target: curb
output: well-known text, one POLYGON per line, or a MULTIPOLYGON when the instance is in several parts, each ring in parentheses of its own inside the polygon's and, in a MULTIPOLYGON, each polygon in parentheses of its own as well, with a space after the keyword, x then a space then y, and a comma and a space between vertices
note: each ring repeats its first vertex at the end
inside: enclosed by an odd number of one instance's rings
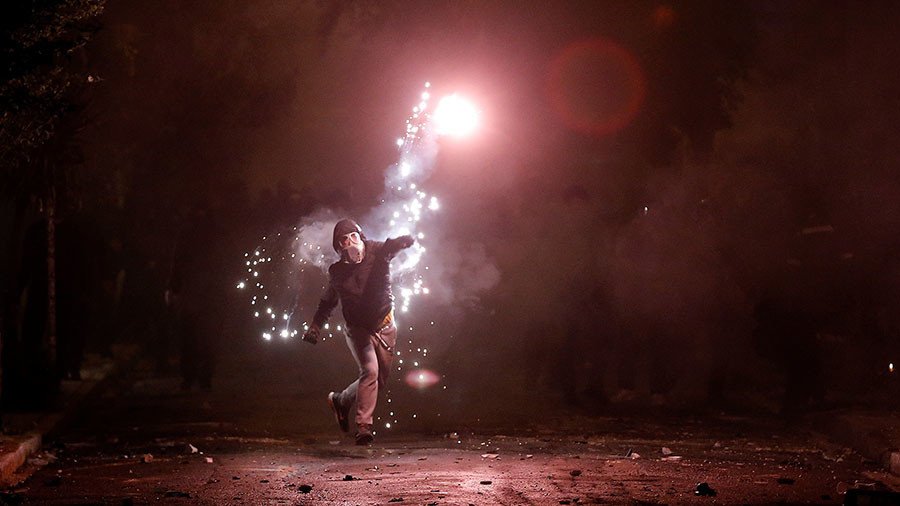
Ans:
POLYGON ((44 438, 55 433, 64 427, 76 414, 79 408, 85 404, 96 400, 109 385, 137 362, 141 354, 136 350, 132 350, 116 360, 107 367, 103 368, 99 375, 92 381, 84 381, 76 388, 64 402, 58 411, 48 412, 38 416, 35 422, 35 430, 22 435, 25 439, 19 442, 15 450, 7 453, 0 452, 0 488, 10 486, 10 479, 25 463, 29 457, 41 449, 44 438))
POLYGON ((25 462, 28 457, 36 452, 41 448, 42 442, 42 438, 41 434, 34 433, 27 436, 25 440, 18 443, 16 450, 1 456, 0 461, 0 482, 7 483, 12 476, 25 462))
POLYGON ((868 419, 858 419, 852 416, 839 415, 833 417, 821 427, 831 438, 854 449, 866 458, 879 463, 886 470, 900 477, 900 451, 898 451, 898 442, 891 439, 884 429, 885 420, 878 417, 864 417, 868 419))

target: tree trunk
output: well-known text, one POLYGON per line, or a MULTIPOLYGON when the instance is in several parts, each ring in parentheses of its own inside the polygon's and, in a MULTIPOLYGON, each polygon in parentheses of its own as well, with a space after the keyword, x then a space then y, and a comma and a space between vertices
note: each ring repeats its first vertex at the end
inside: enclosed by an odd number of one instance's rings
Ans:
POLYGON ((56 368, 58 360, 57 355, 56 312, 56 225, 55 221, 56 203, 55 187, 51 187, 47 204, 47 282, 48 310, 47 319, 48 353, 51 366, 56 368))

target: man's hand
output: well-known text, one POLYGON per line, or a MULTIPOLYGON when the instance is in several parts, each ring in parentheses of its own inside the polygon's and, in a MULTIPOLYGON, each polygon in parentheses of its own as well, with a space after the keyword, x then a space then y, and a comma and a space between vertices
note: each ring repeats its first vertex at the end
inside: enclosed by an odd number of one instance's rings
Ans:
POLYGON ((318 325, 312 324, 306 332, 304 332, 302 339, 307 342, 312 344, 316 344, 319 338, 320 328, 318 325))
POLYGON ((405 249, 411 247, 415 242, 414 236, 409 235, 405 235, 397 238, 398 244, 400 247, 400 249, 405 249))

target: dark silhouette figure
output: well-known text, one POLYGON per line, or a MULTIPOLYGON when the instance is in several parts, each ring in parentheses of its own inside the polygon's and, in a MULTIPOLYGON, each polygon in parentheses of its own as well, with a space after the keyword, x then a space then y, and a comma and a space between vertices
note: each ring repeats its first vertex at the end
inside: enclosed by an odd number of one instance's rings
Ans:
POLYGON ((181 359, 182 389, 189 389, 197 383, 203 389, 211 389, 214 370, 217 344, 221 334, 224 305, 224 286, 221 277, 221 249, 217 245, 221 239, 211 210, 206 206, 198 206, 191 212, 177 245, 168 299, 174 319, 175 332, 181 343, 181 359))
POLYGON ((56 273, 57 331, 57 368, 59 376, 64 379, 81 379, 81 368, 88 329, 90 323, 91 305, 95 298, 93 281, 96 277, 96 268, 91 253, 88 249, 88 237, 77 217, 71 217, 61 221, 57 226, 56 273))

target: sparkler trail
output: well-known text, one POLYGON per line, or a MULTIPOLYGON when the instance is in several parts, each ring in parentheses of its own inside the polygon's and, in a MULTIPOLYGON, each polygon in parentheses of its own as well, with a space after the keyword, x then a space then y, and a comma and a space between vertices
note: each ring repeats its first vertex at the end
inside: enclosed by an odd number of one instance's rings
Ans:
MULTIPOLYGON (((385 179, 385 189, 378 205, 359 221, 369 236, 380 239, 410 234, 416 238, 416 244, 398 254, 392 265, 392 283, 398 300, 396 321, 406 337, 405 356, 399 344, 395 353, 397 372, 393 377, 417 388, 427 388, 440 382, 440 377, 424 367, 429 349, 412 345, 415 326, 402 324, 416 297, 432 293, 425 280, 430 268, 424 260, 429 245, 428 218, 442 207, 438 197, 427 192, 422 186, 431 174, 438 153, 438 137, 471 132, 477 123, 477 111, 460 97, 453 95, 442 100, 433 115, 430 108, 431 86, 427 83, 406 121, 404 135, 396 140, 399 153, 398 162, 389 167, 385 179)), ((343 215, 331 210, 323 209, 306 218, 296 227, 264 236, 258 246, 244 254, 243 263, 244 274, 235 286, 247 294, 252 317, 258 323, 258 332, 264 340, 292 339, 308 329, 308 321, 300 320, 302 316, 310 317, 327 283, 327 268, 334 259, 331 254, 331 227, 343 215), (295 308, 301 315, 292 314, 295 308)), ((345 335, 345 324, 326 324, 323 328, 322 339, 345 335)), ((386 428, 398 426, 400 419, 392 409, 386 428)), ((386 402, 392 403, 389 388, 386 402)))

